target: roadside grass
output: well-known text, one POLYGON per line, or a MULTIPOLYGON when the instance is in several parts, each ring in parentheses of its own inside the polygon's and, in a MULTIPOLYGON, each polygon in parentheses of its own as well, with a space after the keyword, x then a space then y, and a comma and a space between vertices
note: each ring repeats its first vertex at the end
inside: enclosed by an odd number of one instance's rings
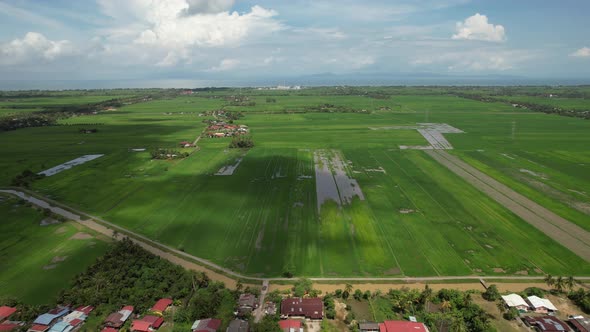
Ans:
POLYGON ((22 204, 17 200, 0 195, 2 199, 0 203, 0 249, 0 296, 12 296, 30 304, 47 304, 54 300, 59 291, 68 287, 72 278, 92 264, 94 260, 106 252, 109 245, 102 237, 98 237, 88 230, 82 229, 76 224, 69 222, 46 226, 39 226, 40 221, 45 217, 38 211, 22 204), (76 239, 75 235, 80 232, 90 234, 93 238, 83 239, 76 239))

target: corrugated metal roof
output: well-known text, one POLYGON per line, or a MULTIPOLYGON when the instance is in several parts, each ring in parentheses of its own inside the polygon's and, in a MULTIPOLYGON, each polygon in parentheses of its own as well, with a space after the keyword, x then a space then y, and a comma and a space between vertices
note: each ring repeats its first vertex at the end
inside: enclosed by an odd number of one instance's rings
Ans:
POLYGON ((502 298, 509 307, 525 306, 528 307, 528 305, 525 301, 520 295, 516 294, 513 293, 508 295, 502 296, 502 298))
POLYGON ((536 296, 530 296, 526 298, 534 309, 543 307, 553 311, 557 311, 558 309, 554 306, 550 300, 544 298, 540 298, 536 296))

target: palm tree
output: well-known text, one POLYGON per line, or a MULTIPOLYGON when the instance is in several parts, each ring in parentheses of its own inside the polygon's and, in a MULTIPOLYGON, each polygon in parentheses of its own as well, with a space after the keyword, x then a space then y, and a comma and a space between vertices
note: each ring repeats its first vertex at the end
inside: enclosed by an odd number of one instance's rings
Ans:
POLYGON ((345 286, 345 287, 344 291, 348 292, 350 294, 352 292, 353 286, 351 284, 347 283, 345 286))
POLYGON ((566 281, 566 285, 569 291, 571 292, 575 286, 578 282, 573 276, 569 276, 566 281))
POLYGON ((557 291, 561 293, 564 289, 565 288, 566 280, 561 276, 559 276, 555 281, 554 286, 557 291))
POLYGON ((544 280, 546 284, 550 287, 551 287, 555 284, 555 280, 552 275, 549 274, 545 276, 544 280))
POLYGON ((441 304, 441 308, 443 311, 444 312, 448 311, 451 307, 451 303, 449 301, 445 300, 443 300, 441 304))

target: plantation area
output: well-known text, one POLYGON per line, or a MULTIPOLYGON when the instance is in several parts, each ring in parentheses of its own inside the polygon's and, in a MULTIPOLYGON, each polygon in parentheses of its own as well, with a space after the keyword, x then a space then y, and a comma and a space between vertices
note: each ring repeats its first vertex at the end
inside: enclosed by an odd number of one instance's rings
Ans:
MULTIPOLYGON (((413 127, 418 123, 447 124, 464 132, 443 134, 454 149, 446 151, 589 232, 590 228, 590 121, 521 109, 502 101, 481 101, 457 96, 457 88, 313 88, 296 91, 240 90, 223 89, 198 91, 191 95, 159 97, 110 110, 59 120, 59 125, 0 132, 0 167, 6 171, 0 174, 0 183, 6 186, 26 168, 37 173, 84 155, 101 154, 105 156, 31 183, 32 190, 178 249, 251 276, 309 276, 320 277, 514 275, 590 275, 588 263, 437 162, 422 150, 400 150, 400 146, 426 146, 429 142, 413 127), (232 138, 200 137, 208 125, 203 120, 221 120, 210 112, 221 109, 244 114, 233 123, 248 125, 254 146, 249 149, 229 149, 232 138), (169 160, 152 160, 149 150, 157 148, 173 149, 189 157, 169 160), (196 147, 178 147, 182 141, 197 142, 196 147), (80 133, 80 128, 97 128, 97 133, 80 133), (327 154, 325 159, 318 158, 318 153, 327 154)), ((582 87, 575 102, 590 104, 582 87)), ((515 91, 520 95, 537 91, 515 91)))

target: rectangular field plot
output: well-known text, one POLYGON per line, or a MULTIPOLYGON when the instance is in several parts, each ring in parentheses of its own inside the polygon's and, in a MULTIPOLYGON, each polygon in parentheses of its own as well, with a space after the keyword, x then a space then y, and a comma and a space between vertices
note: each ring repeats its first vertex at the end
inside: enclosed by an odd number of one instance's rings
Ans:
POLYGON ((40 175, 51 176, 66 170, 71 169, 71 168, 85 163, 103 156, 103 154, 95 154, 93 155, 85 155, 67 162, 51 168, 38 173, 40 175))

